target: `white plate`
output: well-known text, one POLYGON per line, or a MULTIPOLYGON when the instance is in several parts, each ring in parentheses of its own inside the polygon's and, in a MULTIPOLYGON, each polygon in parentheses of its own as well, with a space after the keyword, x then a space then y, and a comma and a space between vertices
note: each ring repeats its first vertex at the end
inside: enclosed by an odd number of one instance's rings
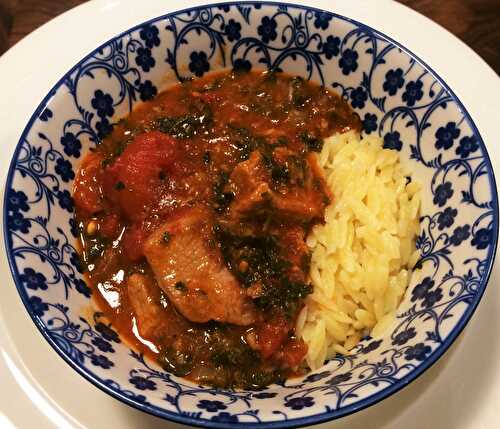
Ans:
MULTIPOLYGON (((0 303, 0 428, 171 428, 180 427, 135 410, 104 394, 76 373, 52 350, 39 333, 22 305, 11 277, 2 241, 0 255, 1 294, 0 303)), ((316 427, 321 428, 450 428, 493 428, 498 426, 497 418, 500 399, 500 370, 498 330, 500 326, 500 292, 495 284, 500 277, 500 264, 496 263, 481 305, 464 332, 441 360, 408 387, 378 404, 348 417, 316 427)), ((167 2, 154 0, 94 0, 64 14, 33 33, 0 58, 0 166, 2 194, 8 163, 18 139, 33 110, 62 74, 96 46, 137 23, 168 12, 208 1, 171 0, 167 2)), ((495 146, 498 140, 500 78, 474 53, 456 38, 434 23, 398 3, 386 0, 308 0, 307 5, 328 9, 363 22, 394 38, 427 62, 453 89, 467 108, 479 129, 488 148, 497 176, 499 172, 500 149, 495 146)))

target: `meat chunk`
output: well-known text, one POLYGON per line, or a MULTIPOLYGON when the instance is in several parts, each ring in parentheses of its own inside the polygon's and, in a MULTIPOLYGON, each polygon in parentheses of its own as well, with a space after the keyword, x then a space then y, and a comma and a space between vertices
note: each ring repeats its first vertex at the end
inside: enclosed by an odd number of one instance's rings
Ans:
POLYGON ((280 219, 304 223, 322 218, 325 206, 329 203, 329 193, 323 179, 322 172, 318 167, 314 154, 309 154, 305 162, 293 155, 285 148, 280 147, 276 149, 273 155, 273 161, 265 163, 262 154, 258 151, 253 152, 248 160, 237 165, 230 176, 230 187, 235 196, 230 206, 230 216, 232 220, 237 221, 265 213, 280 219))
POLYGON ((188 327, 188 323, 172 308, 166 308, 160 304, 160 289, 153 283, 149 277, 136 273, 130 276, 127 280, 127 289, 129 301, 132 307, 136 320, 139 333, 143 339, 156 343, 163 343, 166 339, 176 337, 179 333, 185 331, 188 327))
POLYGON ((238 218, 243 217, 253 212, 264 210, 268 205, 271 192, 268 181, 269 181, 268 174, 264 166, 262 155, 257 151, 253 151, 248 160, 238 164, 231 173, 230 180, 231 185, 236 197, 230 207, 232 218, 238 218))
POLYGON ((208 211, 198 208, 190 208, 181 212, 176 219, 158 228, 145 242, 144 253, 161 287, 178 310, 190 321, 202 323, 212 320, 245 326, 254 323, 257 318, 256 310, 237 280, 230 272, 226 266, 219 249, 214 245, 208 211))

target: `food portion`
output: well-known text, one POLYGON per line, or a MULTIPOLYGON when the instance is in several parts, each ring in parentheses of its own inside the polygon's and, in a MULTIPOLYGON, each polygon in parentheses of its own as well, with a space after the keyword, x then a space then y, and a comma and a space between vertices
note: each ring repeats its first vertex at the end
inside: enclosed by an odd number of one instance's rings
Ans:
POLYGON ((333 194, 332 203, 325 211, 325 222, 314 227, 307 239, 307 243, 312 252, 310 276, 313 284, 313 293, 309 295, 298 320, 297 333, 308 345, 306 360, 310 368, 315 369, 323 365, 324 361, 337 353, 346 354, 367 334, 378 339, 394 321, 396 309, 402 298, 408 285, 412 268, 420 257, 415 248, 415 239, 419 229, 421 187, 400 164, 398 151, 383 149, 383 140, 376 137, 365 137, 362 141, 356 133, 350 132, 326 139, 318 162, 326 174, 326 180, 333 194))
POLYGON ((171 372, 201 384, 256 389, 319 366, 333 352, 347 352, 364 335, 392 314, 406 286, 418 216, 418 186, 402 180, 397 153, 381 149, 377 141, 359 143, 354 136, 360 133, 360 119, 340 97, 319 86, 280 73, 231 71, 213 74, 171 87, 141 106, 115 126, 113 132, 85 157, 75 180, 74 195, 83 263, 98 304, 113 326, 139 350, 171 372))

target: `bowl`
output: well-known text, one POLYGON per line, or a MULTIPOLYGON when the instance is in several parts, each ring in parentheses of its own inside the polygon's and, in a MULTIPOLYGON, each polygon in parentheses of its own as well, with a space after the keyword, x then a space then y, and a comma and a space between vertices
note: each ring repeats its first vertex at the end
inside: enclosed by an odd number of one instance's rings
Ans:
POLYGON ((484 144, 470 116, 457 97, 432 69, 400 44, 366 25, 333 13, 299 5, 258 2, 236 2, 195 7, 153 19, 116 36, 85 57, 61 78, 34 112, 17 145, 8 174, 4 203, 4 237, 11 271, 25 307, 43 336, 69 365, 103 391, 136 408, 173 421, 205 427, 289 427, 318 423, 356 412, 398 391, 432 365, 448 348, 470 319, 484 292, 493 263, 498 235, 498 203, 492 167, 484 144), (391 329, 382 339, 365 338, 349 356, 336 356, 314 372, 259 391, 222 390, 197 385, 168 373, 130 348, 95 307, 75 250, 77 233, 71 189, 76 172, 84 155, 138 104, 149 99, 174 82, 232 66, 281 70, 322 84, 340 94, 362 118, 363 133, 381 135, 385 147, 399 151, 402 161, 410 166, 416 179, 423 184, 421 230, 416 243, 421 255, 418 273, 414 274, 391 329))

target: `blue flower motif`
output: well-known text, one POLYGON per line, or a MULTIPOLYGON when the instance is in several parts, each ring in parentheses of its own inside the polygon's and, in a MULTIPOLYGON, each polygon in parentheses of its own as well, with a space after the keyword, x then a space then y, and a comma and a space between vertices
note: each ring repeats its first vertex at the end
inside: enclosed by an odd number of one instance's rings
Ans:
POLYGON ((249 61, 245 59, 239 58, 234 61, 233 65, 233 69, 238 72, 248 72, 252 69, 252 65, 250 61, 249 61))
POLYGON ((325 378, 329 376, 332 373, 329 371, 324 371, 319 373, 313 374, 308 375, 304 381, 305 382, 315 382, 325 378))
POLYGON ((74 134, 70 132, 66 132, 62 138, 61 136, 61 143, 64 148, 64 152, 69 156, 73 156, 76 158, 80 158, 80 151, 82 147, 81 143, 74 134))
POLYGON ((339 61, 339 65, 342 69, 342 73, 345 75, 349 75, 352 72, 356 71, 358 67, 357 59, 359 55, 355 50, 350 49, 346 49, 342 54, 342 56, 339 61))
POLYGON ((412 360, 424 361, 425 360, 427 355, 431 352, 431 347, 426 345, 423 343, 417 343, 416 345, 412 346, 409 347, 405 352, 405 359, 409 361, 412 360))
POLYGON ((448 200, 448 199, 452 197, 453 193, 452 185, 451 182, 444 182, 444 183, 437 186, 435 191, 433 200, 434 204, 436 204, 440 207, 444 206, 448 200))
POLYGON ((43 109, 45 110, 40 114, 39 118, 41 121, 46 122, 51 118, 53 117, 53 113, 50 108, 46 107, 48 108, 43 109))
POLYGON ((338 56, 338 55, 340 51, 340 43, 341 41, 339 37, 335 37, 331 35, 329 35, 323 45, 322 48, 326 58, 329 59, 333 58, 334 56, 338 56))
POLYGON ((143 101, 146 101, 151 99, 155 96, 157 95, 157 90, 156 86, 154 86, 150 80, 147 80, 142 83, 139 86, 140 99, 143 101))
POLYGON ((91 363, 96 366, 100 367, 104 369, 108 369, 115 365, 115 364, 106 357, 107 356, 101 355, 92 354, 90 357, 91 359, 91 363))
POLYGON ((83 271, 82 263, 79 255, 75 252, 74 251, 71 255, 70 260, 71 264, 76 268, 78 272, 82 273, 83 271))
POLYGON ((264 43, 269 43, 269 41, 274 41, 277 37, 276 26, 277 28, 277 23, 275 19, 264 16, 261 21, 261 25, 259 25, 257 30, 261 38, 264 43))
POLYGON ((346 372, 348 373, 339 374, 333 377, 329 380, 326 382, 331 385, 336 385, 347 382, 348 381, 352 378, 352 374, 350 372, 346 372))
POLYGON ((460 227, 455 228, 452 235, 449 240, 454 246, 458 246, 464 241, 468 239, 470 235, 470 227, 469 225, 465 225, 460 227))
POLYGON ((223 410, 227 408, 227 407, 223 402, 216 400, 212 401, 203 399, 205 400, 200 400, 196 406, 200 409, 204 409, 208 412, 218 412, 219 410, 223 410))
POLYGON ((212 417, 211 420, 212 421, 220 423, 237 423, 239 422, 238 417, 237 415, 231 415, 230 413, 226 412, 222 412, 212 417))
POLYGON ((332 15, 326 12, 322 12, 318 11, 313 14, 315 15, 314 26, 318 29, 326 30, 328 28, 329 24, 332 19, 332 15))
POLYGON ((410 107, 414 106, 416 102, 420 100, 423 96, 423 90, 422 92, 423 83, 419 80, 417 81, 410 81, 406 86, 405 91, 402 96, 402 100, 410 107))
POLYGON ((22 191, 16 191, 13 189, 9 189, 7 193, 7 205, 8 209, 14 213, 21 211, 25 212, 29 211, 29 207, 27 203, 28 200, 26 194, 22 191))
POLYGON ((76 222, 74 218, 72 218, 69 220, 70 230, 72 235, 76 238, 78 235, 78 228, 76 222))
POLYGON ((231 7, 227 5, 223 5, 221 6, 216 7, 218 8, 218 9, 223 11, 227 13, 228 11, 229 13, 230 8, 231 7))
POLYGON ((116 331, 115 331, 109 326, 101 322, 97 322, 95 326, 95 329, 101 334, 104 339, 118 343, 122 342, 121 341, 116 331))
POLYGON ((469 136, 471 137, 466 136, 461 139, 459 145, 456 149, 456 154, 460 156, 462 158, 466 158, 472 153, 478 150, 479 146, 477 142, 477 140, 475 136, 469 136))
POLYGON ((148 48, 142 48, 142 47, 137 49, 137 55, 135 59, 136 62, 139 67, 141 67, 144 72, 148 72, 149 70, 155 66, 155 60, 152 56, 151 54, 151 50, 148 48))
POLYGON ((385 81, 383 85, 383 90, 392 96, 396 94, 399 89, 403 87, 404 84, 403 71, 400 67, 395 70, 390 70, 386 73, 385 77, 385 81))
POLYGON ((31 268, 25 268, 20 276, 21 281, 26 288, 34 290, 47 290, 47 280, 44 274, 37 272, 31 268))
POLYGON ((90 298, 92 291, 87 285, 85 281, 81 279, 78 279, 74 280, 75 289, 80 293, 88 298, 90 298))
POLYGON ((260 399, 269 399, 277 396, 277 393, 273 392, 260 392, 253 394, 252 397, 260 399))
POLYGON ((206 53, 202 51, 195 51, 190 54, 189 70, 193 73, 198 77, 203 77, 204 73, 209 71, 210 67, 207 57, 206 53))
POLYGON ((22 213, 18 212, 14 212, 12 215, 8 215, 7 222, 7 226, 10 230, 15 231, 19 231, 22 233, 27 234, 31 225, 31 221, 25 218, 22 213))
POLYGON ((101 121, 100 121, 96 123, 96 128, 98 133, 98 138, 102 140, 103 139, 112 132, 113 127, 109 122, 107 118, 102 118, 101 121))
POLYGON ((58 201, 61 208, 66 210, 71 213, 74 211, 74 203, 70 193, 67 189, 63 191, 59 191, 57 194, 58 201))
POLYGON ((382 342, 382 340, 377 340, 369 343, 367 346, 363 347, 362 352, 362 353, 366 354, 377 349, 381 344, 382 342))
POLYGON ((412 295, 411 300, 413 302, 417 301, 417 300, 425 298, 430 289, 434 286, 435 282, 430 278, 432 277, 425 277, 420 283, 416 285, 412 291, 412 295))
POLYGON ((132 376, 129 380, 130 383, 135 385, 136 388, 140 390, 152 390, 152 391, 156 390, 156 383, 152 380, 145 378, 141 376, 132 376))
POLYGON ((427 308, 431 308, 433 306, 442 299, 443 296, 441 288, 438 288, 433 291, 428 291, 425 296, 423 300, 422 305, 427 308))
POLYGON ((400 139, 400 133, 397 131, 393 131, 395 132, 390 132, 385 135, 384 138, 383 148, 386 149, 390 149, 394 150, 401 151, 402 147, 402 143, 400 139))
POLYGON ((457 209, 451 208, 452 207, 447 207, 444 211, 440 213, 437 220, 438 224, 438 230, 442 230, 453 225, 455 217, 457 216, 457 209))
POLYGON ((353 108, 358 108, 362 109, 365 105, 365 103, 368 98, 368 96, 364 89, 360 86, 350 92, 352 93, 350 95, 351 100, 351 104, 353 108))
POLYGON ((75 174, 72 168, 72 164, 68 161, 62 158, 58 158, 56 162, 55 170, 56 174, 58 174, 64 182, 68 182, 73 179, 75 178, 75 174))
POLYGON ((366 113, 363 120, 362 121, 363 130, 368 134, 369 134, 377 129, 378 125, 377 124, 377 116, 374 114, 366 113))
POLYGON ((393 345, 397 345, 401 346, 407 343, 408 341, 416 336, 416 332, 414 327, 413 327, 408 328, 408 329, 398 333, 394 338, 392 342, 393 345))
POLYGON ((453 144, 454 140, 460 135, 460 129, 456 127, 456 122, 448 122, 445 127, 441 127, 436 131, 435 136, 437 140, 435 144, 436 149, 440 149, 442 148, 446 150, 450 148, 453 144))
POLYGON ((100 351, 106 353, 111 352, 109 353, 114 353, 114 350, 111 344, 107 341, 101 338, 97 337, 96 337, 91 340, 93 345, 97 347, 100 351))
POLYGON ((29 299, 29 305, 32 309, 33 313, 40 317, 42 317, 46 311, 48 311, 49 308, 47 304, 42 301, 39 297, 35 296, 31 296, 29 299))
POLYGON ((479 250, 481 250, 486 248, 491 244, 493 240, 493 232, 491 229, 481 228, 475 233, 471 243, 474 246, 479 250))
POLYGON ((225 33, 226 34, 229 41, 232 42, 240 39, 241 37, 241 24, 232 19, 230 19, 227 24, 226 24, 224 29, 225 33))
POLYGON ((151 49, 155 46, 160 46, 160 40, 158 36, 159 35, 159 31, 157 27, 151 24, 147 24, 142 27, 139 33, 140 38, 144 41, 147 47, 151 49))
POLYGON ((312 397, 304 396, 306 397, 301 397, 291 398, 286 401, 284 405, 285 407, 290 408, 294 410, 300 410, 304 408, 310 407, 314 405, 314 398, 312 397))
POLYGON ((97 111, 97 115, 102 118, 109 116, 111 117, 114 114, 113 99, 111 95, 107 93, 103 93, 103 91, 99 89, 94 92, 94 96, 91 101, 92 107, 97 111))

